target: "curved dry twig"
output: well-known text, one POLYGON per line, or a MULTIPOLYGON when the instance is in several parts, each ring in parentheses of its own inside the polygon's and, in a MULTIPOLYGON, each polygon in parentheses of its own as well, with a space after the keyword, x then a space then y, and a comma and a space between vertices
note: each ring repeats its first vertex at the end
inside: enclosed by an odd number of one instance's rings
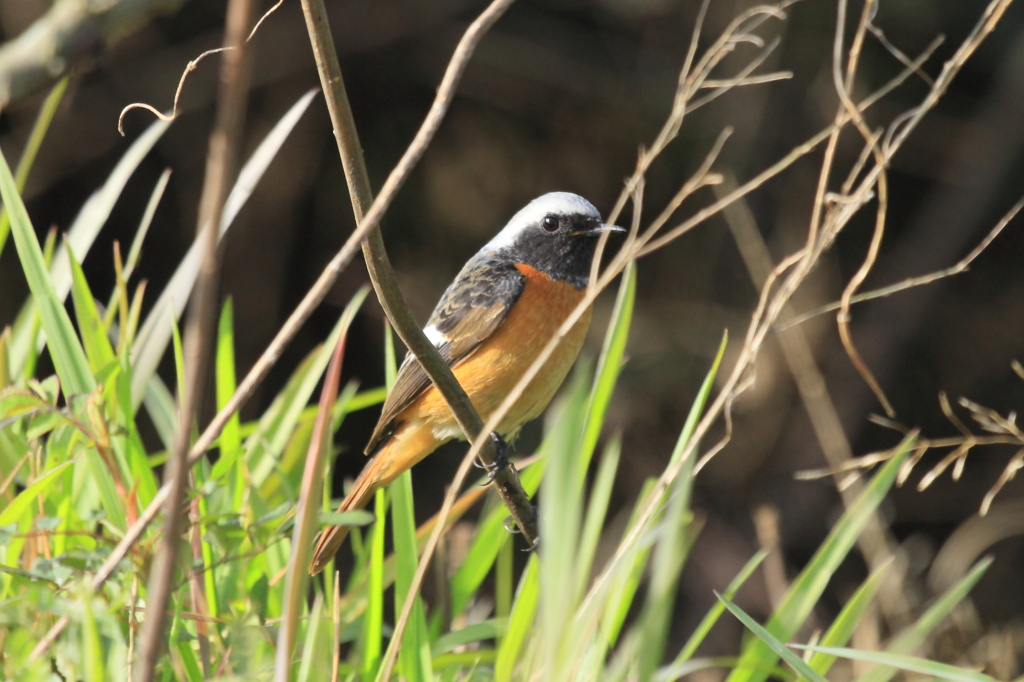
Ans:
POLYGON ((895 417, 895 411, 880 384, 863 359, 853 340, 850 328, 850 301, 867 277, 877 259, 884 234, 888 202, 888 176, 885 170, 887 161, 879 144, 878 137, 871 132, 862 114, 853 101, 850 94, 868 24, 875 7, 875 0, 865 2, 849 53, 845 78, 840 76, 840 69, 845 22, 846 0, 840 0, 834 45, 833 64, 833 81, 842 107, 849 115, 855 127, 864 139, 875 161, 878 172, 875 185, 877 189, 877 203, 875 224, 868 250, 862 263, 845 287, 841 297, 840 309, 836 319, 841 341, 852 364, 878 400, 889 417, 895 417))
MULTIPOLYGON (((962 259, 950 267, 920 276, 910 278, 895 284, 854 295, 850 300, 851 304, 882 298, 943 279, 967 272, 972 264, 992 243, 1007 226, 1024 208, 1024 196, 1022 196, 1000 219, 979 243, 962 259)), ((837 301, 794 317, 778 326, 781 331, 803 323, 813 318, 840 309, 841 303, 837 301)))
POLYGON ((137 109, 148 111, 162 121, 169 122, 175 120, 178 115, 178 106, 185 82, 189 74, 194 71, 203 60, 210 55, 228 51, 234 49, 233 47, 219 47, 205 51, 194 59, 189 61, 181 75, 174 97, 171 114, 164 114, 150 104, 140 102, 132 103, 124 107, 119 115, 117 126, 119 134, 125 135, 123 127, 124 118, 128 112, 137 109))
MULTIPOLYGON (((117 128, 119 133, 124 137, 123 123, 126 115, 130 110, 142 109, 151 113, 161 121, 170 122, 177 118, 179 111, 179 101, 187 78, 190 73, 196 70, 200 62, 210 55, 232 50, 233 46, 223 46, 205 51, 194 59, 189 61, 181 75, 176 89, 170 114, 165 114, 149 104, 140 102, 132 103, 123 108, 118 118, 117 128)), ((265 21, 282 6, 284 0, 278 0, 278 2, 266 11, 256 23, 246 37, 245 42, 250 42, 265 21)))

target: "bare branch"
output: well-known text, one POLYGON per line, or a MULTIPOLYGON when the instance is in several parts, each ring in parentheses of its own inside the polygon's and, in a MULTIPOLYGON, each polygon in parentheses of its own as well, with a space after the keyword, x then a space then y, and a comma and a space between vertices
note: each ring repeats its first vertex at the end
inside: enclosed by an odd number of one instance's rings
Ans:
MULTIPOLYGON (((882 298, 946 278, 967 272, 973 262, 986 250, 1005 228, 1024 208, 1024 195, 1007 212, 978 244, 962 259, 948 268, 916 277, 909 278, 896 284, 855 295, 850 300, 851 304, 882 298)), ((841 302, 835 302, 792 318, 779 326, 779 330, 784 330, 820 315, 837 310, 841 307, 841 302)))
POLYGON ((211 342, 216 319, 219 266, 217 251, 218 228, 224 204, 236 167, 249 83, 249 51, 244 49, 246 31, 252 9, 251 0, 232 0, 228 8, 224 42, 233 48, 222 63, 220 92, 215 123, 210 139, 204 182, 197 224, 197 238, 203 249, 199 276, 184 336, 185 386, 179 399, 178 416, 174 444, 166 467, 164 484, 168 489, 165 506, 165 524, 159 551, 154 562, 147 589, 147 616, 140 637, 139 659, 134 668, 134 678, 140 682, 148 682, 154 678, 157 662, 165 646, 164 634, 168 604, 175 576, 179 537, 184 520, 182 501, 188 476, 188 456, 193 420, 207 376, 211 358, 211 342))

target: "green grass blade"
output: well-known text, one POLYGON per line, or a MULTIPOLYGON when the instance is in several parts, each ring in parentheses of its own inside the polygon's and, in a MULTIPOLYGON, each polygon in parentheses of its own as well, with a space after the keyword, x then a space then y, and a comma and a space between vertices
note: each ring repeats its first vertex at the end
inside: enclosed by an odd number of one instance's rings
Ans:
MULTIPOLYGON (((119 296, 127 297, 127 282, 132 276, 140 258, 142 246, 147 235, 160 200, 165 192, 171 173, 170 169, 165 169, 158 180, 153 190, 120 272, 119 277, 108 300, 106 321, 109 326, 118 312, 119 296)), ((133 342, 137 329, 139 310, 141 306, 141 293, 145 285, 139 287, 133 307, 133 323, 130 329, 122 330, 123 337, 129 345, 133 342)))
MULTIPOLYGON (((605 570, 607 577, 603 582, 603 594, 596 598, 591 594, 591 603, 601 610, 601 631, 607 642, 612 645, 618 640, 621 630, 632 604, 650 553, 650 534, 646 533, 646 539, 628 548, 617 557, 605 570)), ((714 380, 726 347, 728 338, 727 333, 723 338, 714 361, 689 412, 670 460, 669 467, 678 462, 691 438, 699 418, 710 395, 714 380)), ((638 511, 647 505, 649 496, 654 492, 654 481, 648 481, 639 496, 627 529, 627 533, 634 528, 638 511)), ((692 477, 689 473, 693 465, 693 457, 681 470, 678 480, 688 496, 692 477)), ((654 514, 648 522, 649 526, 657 522, 661 514, 654 514)))
MULTIPOLYGON (((719 596, 719 598, 728 610, 734 615, 757 637, 759 642, 770 649, 776 656, 780 658, 802 678, 815 682, 828 682, 780 640, 774 636, 765 628, 761 626, 741 609, 729 600, 719 596)), ((771 672, 771 667, 764 671, 766 676, 771 672)), ((766 661, 767 665, 772 665, 774 661, 766 661)))
MULTIPOLYGON (((64 388, 65 395, 88 394, 96 388, 85 353, 74 331, 71 321, 49 276, 41 250, 30 221, 5 158, 0 151, 0 195, 10 215, 12 232, 19 258, 41 320, 55 368, 64 388)), ((12 348, 12 363, 17 371, 20 366, 12 348)))
MULTIPOLYGON (((713 627, 726 610, 723 602, 719 600, 710 608, 683 647, 671 667, 681 666, 692 658, 700 644, 704 642, 713 627)), ((767 552, 761 550, 751 558, 729 584, 722 595, 725 599, 733 600, 735 595, 766 558, 767 552)))
MULTIPOLYGON (((139 331, 133 346, 135 360, 133 378, 133 405, 141 404, 149 383, 163 357, 170 339, 170 322, 179 318, 188 300, 198 272, 200 255, 198 244, 193 244, 151 310, 139 331)), ((223 237, 239 211, 251 195, 257 183, 312 100, 315 91, 311 91, 297 101, 266 136, 242 168, 224 206, 219 236, 223 237)))
POLYGON ((130 474, 131 485, 135 486, 139 504, 146 506, 155 494, 158 487, 156 475, 149 462, 148 452, 142 440, 134 415, 130 399, 131 371, 129 357, 124 352, 118 359, 120 370, 117 375, 116 395, 113 401, 117 402, 117 413, 114 421, 119 427, 112 440, 116 450, 126 463, 126 468, 130 474))
POLYGON ((123 274, 125 280, 130 279, 133 274, 139 260, 142 246, 147 235, 153 219, 170 179, 171 171, 169 168, 163 171, 152 191, 148 202, 125 259, 123 274))
POLYGON ((925 675, 933 679, 961 682, 998 682, 996 678, 974 671, 943 663, 887 652, 865 651, 841 647, 827 647, 815 646, 806 648, 817 653, 826 654, 833 658, 838 657, 878 664, 892 669, 894 673, 900 671, 925 675))
POLYGON ((0 328, 0 390, 10 385, 14 382, 14 376, 11 370, 10 363, 9 352, 11 340, 11 332, 10 327, 0 328))
POLYGON ((184 682, 199 682, 204 679, 203 671, 201 665, 194 649, 192 643, 189 639, 181 638, 176 642, 176 649, 181 666, 185 673, 184 682))
POLYGON ((432 679, 429 636, 427 631, 423 601, 419 594, 411 591, 411 585, 418 566, 418 555, 415 535, 416 531, 411 473, 407 470, 401 474, 391 486, 392 502, 392 531, 396 557, 395 604, 395 621, 399 619, 407 599, 414 599, 411 613, 400 643, 392 641, 388 648, 399 645, 397 672, 402 679, 418 681, 432 679))
POLYGON ((578 368, 566 392, 549 412, 546 424, 548 435, 545 441, 546 468, 540 491, 543 508, 540 518, 540 537, 544 539, 539 548, 541 592, 539 633, 546 674, 550 679, 562 679, 563 668, 574 655, 565 640, 572 631, 572 619, 578 607, 578 595, 582 593, 589 576, 581 572, 576 562, 584 506, 582 463, 577 455, 586 404, 585 368, 578 368))
MULTIPOLYGON (((842 646, 849 642, 855 630, 874 601, 883 580, 892 564, 888 561, 882 565, 865 580, 844 606, 835 620, 818 643, 819 647, 833 647, 842 646)), ((826 675, 836 658, 820 651, 813 654, 809 661, 810 666, 820 674, 826 675)))
POLYGON ((66 239, 58 246, 50 271, 55 288, 62 301, 67 295, 72 284, 71 268, 68 256, 71 249, 83 261, 109 218, 114 206, 124 192, 125 187, 138 167, 169 127, 169 122, 157 120, 126 150, 102 186, 87 199, 67 232, 66 239))
POLYGON ((103 657, 103 650, 97 625, 94 609, 93 597, 91 591, 87 591, 81 596, 82 616, 82 648, 84 675, 84 679, 93 682, 102 682, 107 679, 104 672, 103 657))
POLYGON ((624 269, 598 363, 578 455, 581 459, 581 471, 585 473, 597 444, 614 388, 621 370, 632 319, 636 290, 636 263, 631 261, 624 269))
MULTIPOLYGON (((145 400, 146 412, 150 417, 156 431, 165 449, 171 449, 176 427, 176 416, 177 412, 173 396, 162 379, 154 375, 148 385, 145 400)), ((129 401, 132 397, 132 391, 128 390, 129 401)), ((133 411, 136 405, 132 401, 130 405, 133 411)))
POLYGON ((280 458, 290 440, 301 417, 329 362, 331 355, 340 335, 347 327, 348 321, 365 299, 367 292, 365 287, 355 295, 324 342, 304 359, 260 419, 257 429, 247 438, 243 447, 245 454, 245 465, 249 472, 248 487, 259 489, 259 494, 270 504, 285 500, 279 497, 285 488, 293 485, 301 474, 301 459, 283 462, 280 458))
POLYGON ((654 549, 649 570, 648 592, 644 609, 635 628, 640 631, 643 643, 639 653, 639 680, 649 680, 663 659, 671 622, 672 607, 675 603, 679 580, 692 540, 689 533, 692 516, 689 506, 689 492, 690 481, 689 477, 680 477, 673 486, 674 490, 669 499, 663 519, 658 530, 659 539, 654 549))
MULTIPOLYGON (((215 386, 216 408, 218 412, 229 402, 237 387, 234 333, 233 324, 233 305, 232 300, 229 296, 224 303, 218 325, 215 356, 215 386)), ((228 419, 218 439, 218 443, 222 458, 232 458, 234 462, 234 475, 229 481, 229 495, 232 500, 232 509, 242 509, 244 495, 246 490, 246 471, 239 456, 242 446, 240 419, 237 412, 228 419)))
POLYGON ((298 662, 298 671, 294 678, 298 682, 329 680, 331 675, 332 662, 331 653, 333 644, 330 637, 329 628, 325 627, 327 619, 324 613, 324 601, 321 597, 317 596, 310 611, 303 643, 301 658, 298 662))
POLYGON ((171 326, 172 338, 172 348, 174 360, 176 387, 176 392, 178 396, 184 395, 185 383, 185 366, 183 348, 183 342, 179 326, 177 320, 172 320, 171 326))
POLYGON ((363 655, 362 679, 370 680, 376 677, 382 659, 383 623, 383 615, 385 594, 384 561, 386 501, 386 491, 378 490, 374 496, 375 514, 378 521, 373 527, 369 547, 370 564, 369 568, 366 612, 364 622, 362 647, 363 655))
POLYGON ((438 638, 431 646, 431 655, 435 658, 460 647, 488 640, 501 638, 507 628, 507 619, 496 618, 469 625, 448 633, 438 638))
MULTIPOLYGON (((60 302, 64 301, 70 289, 72 281, 70 261, 68 257, 69 249, 73 249, 80 259, 84 260, 109 216, 114 205, 123 192, 125 185, 138 166, 169 126, 167 122, 157 121, 129 147, 113 170, 102 188, 96 191, 85 203, 67 232, 66 237, 58 246, 49 268, 48 277, 55 295, 60 302)), ((28 327, 17 329, 14 345, 15 350, 13 360, 17 369, 24 367, 37 340, 28 327)))
MULTIPOLYGON (((711 391, 728 343, 728 333, 724 333, 723 337, 711 367, 704 379, 678 438, 670 460, 670 466, 679 461, 691 439, 697 424, 710 396, 711 391)), ((692 470, 692 463, 687 467, 686 471, 692 470)))
MULTIPOLYGON (((15 183, 19 192, 23 191, 29 174, 39 150, 51 124, 58 107, 66 91, 69 81, 69 77, 64 77, 57 82, 48 94, 37 116, 14 173, 15 183)), ((0 207, 0 255, 2 255, 10 229, 10 219, 5 208, 0 207)))
POLYGON ((94 298, 75 254, 69 250, 68 255, 72 273, 72 299, 86 354, 93 374, 114 361, 116 357, 108 337, 107 329, 97 309, 94 298))
POLYGON ((513 605, 506 633, 501 642, 495 665, 495 681, 500 682, 510 682, 516 678, 515 673, 517 664, 521 662, 524 647, 535 627, 535 620, 540 597, 539 560, 536 554, 532 554, 522 575, 513 605))
MULTIPOLYGON (((11 342, 10 366, 13 373, 27 380, 34 377, 36 367, 42 347, 37 347, 33 340, 41 337, 41 322, 38 307, 30 305, 24 305, 15 318, 11 342)), ((56 229, 50 229, 47 233, 43 246, 43 259, 47 269, 52 261, 54 251, 56 247, 57 233, 56 229)))
MULTIPOLYGON (((586 505, 586 513, 581 534, 577 557, 580 572, 584 575, 590 575, 599 542, 603 532, 608 509, 621 455, 622 445, 621 438, 615 437, 609 441, 600 460, 586 505)), ((583 597, 581 592, 576 599, 583 597)))
MULTIPOLYGON (((877 472, 858 498, 849 506, 811 560, 794 582, 766 626, 767 631, 776 639, 783 641, 790 640, 807 618, 834 572, 853 546, 862 529, 891 488, 901 465, 913 444, 914 438, 909 436, 896 449, 891 459, 877 472)), ((756 640, 746 649, 729 677, 729 682, 761 681, 765 679, 778 658, 763 640, 756 640)))
MULTIPOLYGON (((203 571, 200 576, 203 582, 202 586, 205 591, 205 603, 209 618, 218 619, 221 611, 221 603, 217 580, 218 572, 215 565, 215 550, 210 538, 210 520, 212 515, 211 504, 215 502, 215 495, 199 495, 196 501, 198 508, 199 540, 203 571)), ((192 470, 195 481, 196 489, 204 490, 208 481, 208 464, 204 461, 197 464, 192 470)))
MULTIPOLYGON (((887 654, 907 655, 919 648, 926 640, 929 635, 969 593, 991 565, 993 559, 989 557, 978 562, 966 576, 937 599, 916 622, 890 642, 886 649, 887 654)), ((860 682, 886 682, 896 674, 896 668, 880 667, 869 672, 860 678, 860 682)))
POLYGON ((107 515, 110 523, 122 530, 127 527, 127 511, 125 507, 126 501, 121 495, 114 477, 122 473, 112 471, 108 464, 95 448, 89 447, 83 449, 81 464, 82 470, 88 474, 81 479, 78 494, 82 494, 83 490, 94 491, 107 515))
MULTIPOLYGON (((600 599, 602 611, 601 631, 610 645, 614 645, 618 639, 640 584, 650 551, 649 542, 633 544, 610 568, 611 571, 606 582, 605 594, 600 599)), ((647 498, 654 493, 654 481, 647 480, 632 511, 632 516, 627 524, 626 535, 636 525, 638 512, 646 503, 647 498)))

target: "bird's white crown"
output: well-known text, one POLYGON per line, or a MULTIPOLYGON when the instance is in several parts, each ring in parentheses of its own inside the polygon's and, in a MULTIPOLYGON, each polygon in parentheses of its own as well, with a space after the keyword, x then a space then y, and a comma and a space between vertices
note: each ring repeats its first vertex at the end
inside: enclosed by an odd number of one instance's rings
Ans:
POLYGON ((546 215, 583 215, 601 220, 600 212, 588 201, 579 195, 566 192, 550 192, 533 200, 514 215, 502 230, 484 246, 483 251, 494 252, 512 245, 523 231, 533 225, 537 225, 546 215))

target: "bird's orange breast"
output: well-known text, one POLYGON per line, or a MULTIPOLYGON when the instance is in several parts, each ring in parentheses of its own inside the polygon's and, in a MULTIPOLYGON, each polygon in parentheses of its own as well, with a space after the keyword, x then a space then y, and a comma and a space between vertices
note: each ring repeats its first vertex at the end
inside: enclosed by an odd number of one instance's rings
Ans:
MULTIPOLYGON (((552 279, 544 273, 524 264, 517 264, 517 268, 526 278, 524 289, 501 326, 471 354, 452 370, 483 419, 487 419, 519 381, 582 298, 585 290, 552 279)), ((504 436, 514 436, 522 425, 539 415, 551 400, 578 355, 589 326, 591 311, 589 307, 566 336, 500 424, 497 430, 504 436)), ((403 412, 401 420, 424 421, 442 441, 461 434, 441 394, 432 386, 403 412)))

